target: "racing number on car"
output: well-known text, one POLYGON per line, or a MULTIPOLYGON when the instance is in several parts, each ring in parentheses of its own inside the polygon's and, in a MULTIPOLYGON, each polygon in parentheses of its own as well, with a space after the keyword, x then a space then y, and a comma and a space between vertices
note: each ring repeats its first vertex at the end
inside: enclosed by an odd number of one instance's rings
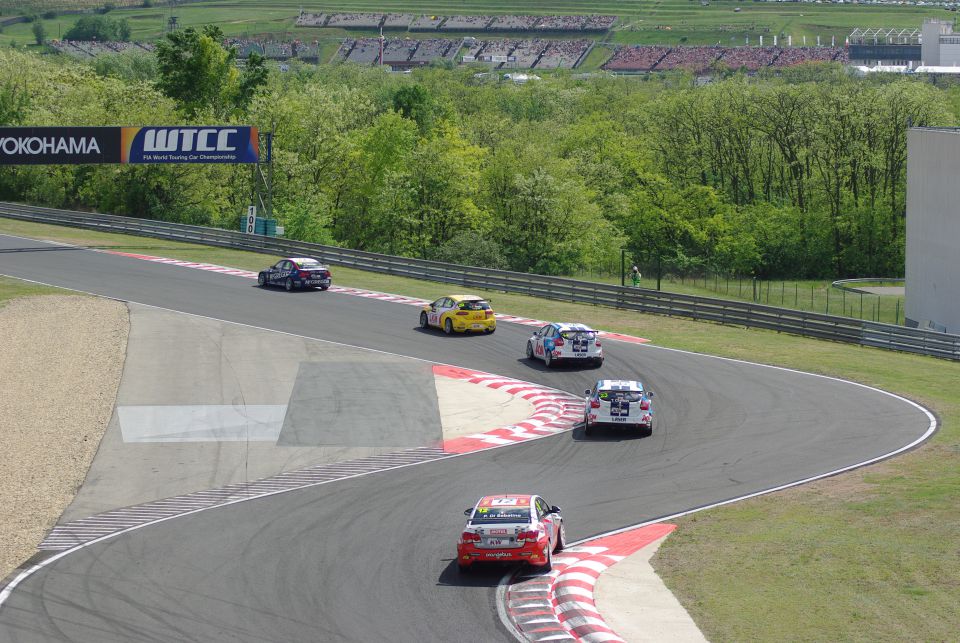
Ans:
POLYGON ((516 498, 496 498, 491 501, 491 506, 513 506, 517 505, 518 499, 516 498))

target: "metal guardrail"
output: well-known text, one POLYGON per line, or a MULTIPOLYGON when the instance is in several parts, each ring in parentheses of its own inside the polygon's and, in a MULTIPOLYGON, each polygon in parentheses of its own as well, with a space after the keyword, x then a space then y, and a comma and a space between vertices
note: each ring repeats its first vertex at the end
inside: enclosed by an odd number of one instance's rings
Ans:
POLYGON ((0 202, 0 217, 173 240, 283 256, 313 256, 329 264, 412 278, 535 296, 549 299, 592 304, 655 314, 772 330, 802 336, 907 352, 960 361, 960 336, 919 329, 752 303, 663 292, 563 278, 456 265, 247 234, 239 232, 181 224, 101 214, 77 212, 0 202))
POLYGON ((832 282, 831 287, 856 293, 875 294, 855 287, 851 287, 851 284, 876 283, 885 283, 904 284, 906 279, 900 278, 855 278, 851 279, 843 279, 832 282))

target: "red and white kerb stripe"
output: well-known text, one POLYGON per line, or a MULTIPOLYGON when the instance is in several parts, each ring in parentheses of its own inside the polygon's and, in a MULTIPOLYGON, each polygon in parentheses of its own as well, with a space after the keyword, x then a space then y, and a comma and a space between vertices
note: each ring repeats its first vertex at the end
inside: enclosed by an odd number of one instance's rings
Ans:
POLYGON ((519 632, 530 641, 584 641, 592 643, 609 642, 623 643, 623 639, 608 626, 597 609, 594 596, 594 587, 601 573, 624 558, 673 531, 676 525, 659 523, 596 539, 569 548, 553 557, 553 570, 547 574, 525 577, 510 585, 504 595, 507 616, 519 632))

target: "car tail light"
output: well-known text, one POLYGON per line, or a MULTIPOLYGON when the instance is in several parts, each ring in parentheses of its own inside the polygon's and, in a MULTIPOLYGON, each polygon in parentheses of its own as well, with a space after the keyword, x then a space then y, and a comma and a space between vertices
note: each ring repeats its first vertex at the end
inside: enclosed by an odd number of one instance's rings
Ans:
POLYGON ((593 408, 600 408, 600 401, 596 399, 592 399, 590 402, 590 407, 593 408))
POLYGON ((310 273, 309 271, 299 270, 298 272, 298 276, 302 279, 309 279, 310 277, 310 273))
POLYGON ((459 311, 455 314, 459 316, 464 316, 469 315, 469 312, 465 311, 459 311))
POLYGON ((493 317, 494 315, 494 311, 490 309, 487 309, 485 312, 485 316, 488 317, 493 317))
POLYGON ((482 540, 478 533, 468 531, 464 531, 461 536, 461 541, 464 543, 478 543, 482 540))
POLYGON ((524 530, 519 532, 517 536, 518 542, 523 542, 527 541, 531 542, 535 542, 539 540, 542 533, 536 529, 532 530, 524 530))
POLYGON ((560 347, 564 346, 564 341, 562 337, 558 337, 555 341, 554 344, 556 347, 560 347))
POLYGON ((650 408, 650 401, 648 400, 642 400, 640 404, 641 411, 642 410, 649 410, 650 408))
POLYGON ((329 278, 333 275, 332 274, 329 270, 324 270, 326 271, 322 271, 322 277, 325 278, 329 278))
POLYGON ((595 341, 595 345, 596 347, 600 347, 602 345, 599 337, 597 337, 595 341))

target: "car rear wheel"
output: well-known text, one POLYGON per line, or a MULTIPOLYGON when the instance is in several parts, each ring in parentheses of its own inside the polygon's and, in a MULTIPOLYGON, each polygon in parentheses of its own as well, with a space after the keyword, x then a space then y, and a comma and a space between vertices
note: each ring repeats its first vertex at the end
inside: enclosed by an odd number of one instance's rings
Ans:
POLYGON ((546 562, 540 569, 544 572, 550 572, 552 569, 552 553, 550 549, 549 545, 545 548, 546 562))
POLYGON ((593 433, 593 427, 585 416, 584 421, 584 434, 587 436, 591 436, 593 433))
POLYGON ((286 292, 290 292, 294 289, 294 285, 292 279, 288 277, 285 282, 284 285, 286 292))
POLYGON ((259 273, 258 276, 258 286, 263 287, 266 285, 266 277, 264 273, 259 273))
POLYGON ((419 322, 421 329, 427 329, 429 325, 428 316, 424 311, 420 313, 419 322))
POLYGON ((603 358, 598 358, 594 360, 593 365, 596 369, 602 367, 603 363, 603 358))
POLYGON ((320 290, 323 291, 325 291, 329 289, 329 286, 320 286, 320 290))
POLYGON ((561 552, 565 547, 565 528, 561 520, 559 527, 559 532, 556 546, 555 547, 554 552, 561 552))
POLYGON ((453 333, 453 327, 452 322, 450 318, 445 319, 444 328, 444 332, 449 335, 453 333))
POLYGON ((533 348, 532 343, 528 341, 526 345, 526 358, 532 360, 534 357, 534 352, 533 348))
POLYGON ((487 334, 491 334, 495 332, 495 328, 488 328, 483 331, 487 334))
POLYGON ((544 360, 546 368, 551 368, 553 365, 553 361, 552 352, 549 350, 545 350, 544 355, 544 360))

